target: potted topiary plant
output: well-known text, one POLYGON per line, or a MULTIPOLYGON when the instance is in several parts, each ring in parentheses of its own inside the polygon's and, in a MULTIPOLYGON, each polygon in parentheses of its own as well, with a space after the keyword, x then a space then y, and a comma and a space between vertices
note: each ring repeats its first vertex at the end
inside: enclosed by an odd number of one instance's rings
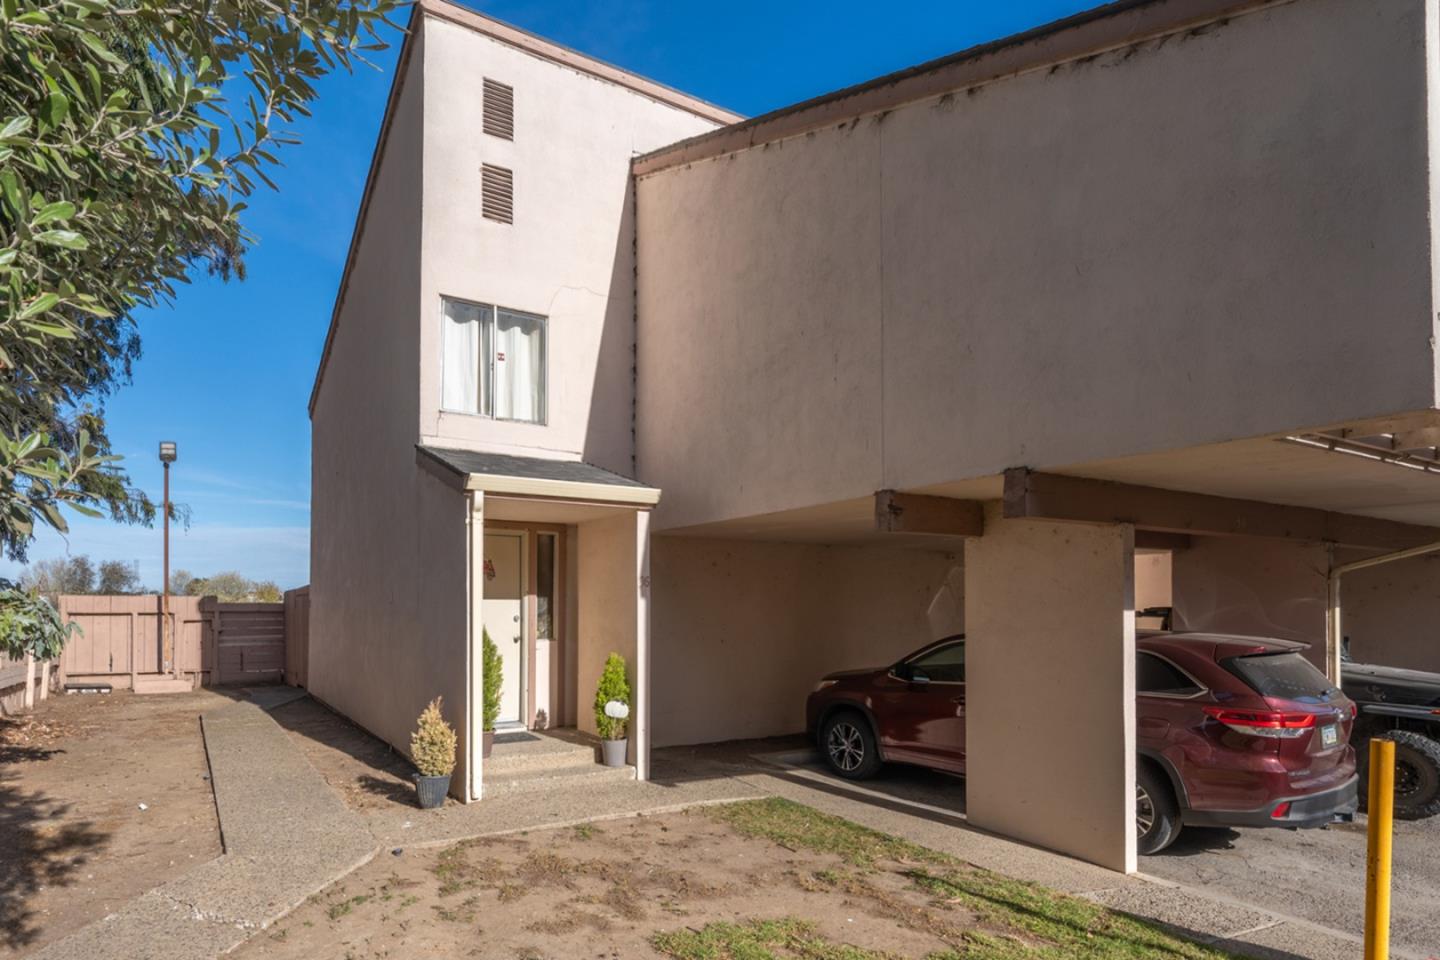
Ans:
POLYGON ((602 741, 602 758, 606 766, 619 767, 625 765, 628 741, 627 734, 629 713, 630 689, 626 676, 626 666, 624 658, 612 651, 605 664, 597 688, 595 703, 595 715, 597 731, 602 741))
POLYGON ((493 747, 495 726, 500 707, 503 659, 498 649, 489 636, 488 630, 482 629, 483 682, 482 723, 482 758, 489 758, 493 747))
POLYGON ((424 809, 439 808, 447 795, 451 777, 456 761, 456 735, 454 729, 444 720, 440 710, 442 698, 436 697, 419 716, 418 727, 411 737, 411 758, 418 771, 414 777, 420 807, 424 809))

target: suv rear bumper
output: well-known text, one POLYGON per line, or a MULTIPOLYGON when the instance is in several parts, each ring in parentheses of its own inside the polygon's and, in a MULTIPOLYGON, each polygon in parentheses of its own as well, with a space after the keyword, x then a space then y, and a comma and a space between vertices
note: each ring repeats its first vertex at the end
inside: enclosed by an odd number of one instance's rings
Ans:
POLYGON ((1358 808, 1358 777, 1353 776, 1340 786, 1324 792, 1297 797, 1276 799, 1260 809, 1235 811, 1199 810, 1186 809, 1181 815, 1182 824, 1188 826, 1223 826, 1313 828, 1320 827, 1332 821, 1337 814, 1352 814, 1358 808), (1290 804, 1283 816, 1275 817, 1275 811, 1283 804, 1290 804))

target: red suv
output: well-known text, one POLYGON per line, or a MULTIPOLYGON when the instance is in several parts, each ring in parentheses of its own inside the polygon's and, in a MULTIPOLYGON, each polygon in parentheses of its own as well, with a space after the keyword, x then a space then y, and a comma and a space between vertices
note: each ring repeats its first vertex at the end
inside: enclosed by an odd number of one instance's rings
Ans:
MULTIPOLYGON (((1137 827, 1139 852, 1153 854, 1173 843, 1183 825, 1317 827, 1356 809, 1355 755, 1348 743, 1356 706, 1299 652, 1305 645, 1279 640, 1208 634, 1141 633, 1137 638, 1137 827)), ((928 645, 887 668, 833 673, 822 679, 807 700, 807 727, 830 767, 844 778, 861 779, 875 774, 884 762, 910 763, 958 774, 965 774, 965 646, 963 634, 928 645)))

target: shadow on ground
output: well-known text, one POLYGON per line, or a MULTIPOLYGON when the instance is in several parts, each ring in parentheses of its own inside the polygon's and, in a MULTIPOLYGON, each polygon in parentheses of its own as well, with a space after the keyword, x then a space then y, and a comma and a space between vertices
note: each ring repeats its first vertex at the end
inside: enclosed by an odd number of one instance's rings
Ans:
POLYGON ((415 787, 410 779, 413 769, 408 759, 384 742, 343 716, 330 710, 310 696, 270 710, 270 715, 283 729, 302 741, 301 745, 308 758, 330 785, 340 792, 350 806, 363 808, 396 804, 414 806, 415 787))
POLYGON ((0 720, 0 801, 0 891, 0 942, 13 949, 31 944, 41 933, 29 901, 41 888, 71 885, 88 860, 105 846, 110 835, 99 830, 89 821, 65 822, 71 807, 39 791, 26 791, 16 784, 19 766, 45 762, 64 750, 13 743, 9 735, 17 726, 17 721, 5 719, 0 720))

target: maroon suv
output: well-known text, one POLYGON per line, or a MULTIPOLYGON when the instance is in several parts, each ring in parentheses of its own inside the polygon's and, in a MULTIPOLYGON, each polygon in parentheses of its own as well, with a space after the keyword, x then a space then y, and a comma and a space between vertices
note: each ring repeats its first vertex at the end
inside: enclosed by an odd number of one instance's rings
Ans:
MULTIPOLYGON (((1355 754, 1348 743, 1356 706, 1299 652, 1305 645, 1279 640, 1204 634, 1142 633, 1137 638, 1137 826, 1139 851, 1154 854, 1176 840, 1182 825, 1316 827, 1356 808, 1355 754)), ((829 766, 842 777, 859 779, 874 775, 885 762, 909 763, 958 774, 965 774, 965 642, 959 635, 929 645, 886 668, 833 673, 822 679, 807 700, 807 725, 829 766)))

